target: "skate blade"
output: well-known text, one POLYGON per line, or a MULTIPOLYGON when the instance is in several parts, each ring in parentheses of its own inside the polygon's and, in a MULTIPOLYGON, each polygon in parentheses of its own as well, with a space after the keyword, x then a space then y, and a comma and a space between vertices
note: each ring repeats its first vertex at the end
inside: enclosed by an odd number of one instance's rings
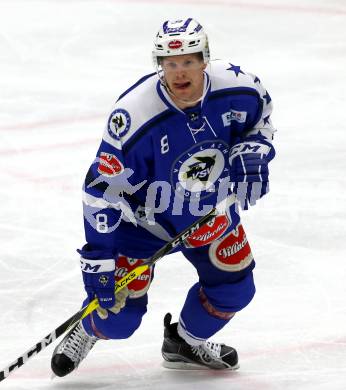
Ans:
POLYGON ((163 367, 168 369, 183 370, 203 370, 228 371, 233 371, 238 369, 239 365, 238 364, 235 366, 227 368, 221 369, 216 369, 209 367, 197 364, 187 362, 183 362, 175 361, 177 362, 163 360, 162 365, 163 367))
POLYGON ((168 369, 183 370, 209 370, 209 368, 205 366, 195 364, 186 362, 173 362, 164 360, 162 363, 162 365, 163 367, 168 369))

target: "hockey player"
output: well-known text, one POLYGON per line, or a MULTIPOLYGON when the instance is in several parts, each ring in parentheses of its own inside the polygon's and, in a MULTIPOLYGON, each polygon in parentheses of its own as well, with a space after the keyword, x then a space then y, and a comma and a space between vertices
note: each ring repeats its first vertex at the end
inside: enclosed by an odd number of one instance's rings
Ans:
MULTIPOLYGON (((84 284, 88 297, 84 304, 97 297, 100 307, 78 323, 55 349, 51 362, 53 373, 64 377, 76 368, 98 340, 129 338, 139 326, 147 306, 147 292, 153 277, 153 268, 118 293, 114 294, 115 280, 121 278, 194 221, 220 200, 220 192, 235 193, 240 205, 245 210, 268 192, 268 164, 275 154, 272 141, 274 131, 270 117, 272 108, 271 99, 258 78, 230 62, 210 61, 207 36, 200 24, 192 18, 164 22, 155 39, 153 58, 156 72, 145 76, 119 97, 109 117, 97 155, 87 174, 84 186, 84 224, 87 244, 79 251, 84 284)), ((233 203, 227 210, 187 239, 184 247, 178 248, 197 271, 199 280, 191 285, 177 323, 171 323, 171 314, 165 315, 162 353, 165 366, 171 368, 188 368, 235 369, 239 366, 236 349, 224 344, 214 343, 208 340, 229 322, 235 314, 249 304, 255 293, 252 271, 255 265, 252 253, 239 217, 238 208, 233 203)))

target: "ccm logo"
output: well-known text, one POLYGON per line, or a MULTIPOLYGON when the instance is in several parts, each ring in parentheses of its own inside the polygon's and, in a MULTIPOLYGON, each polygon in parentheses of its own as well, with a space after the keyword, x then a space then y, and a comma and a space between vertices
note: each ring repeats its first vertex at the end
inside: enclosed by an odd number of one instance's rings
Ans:
POLYGON ((85 263, 81 263, 81 268, 83 272, 92 273, 98 273, 101 266, 102 265, 92 265, 89 263, 83 262, 85 263))
POLYGON ((197 230, 200 228, 199 224, 197 224, 188 231, 184 233, 181 237, 171 243, 173 249, 174 248, 185 241, 189 236, 197 230))

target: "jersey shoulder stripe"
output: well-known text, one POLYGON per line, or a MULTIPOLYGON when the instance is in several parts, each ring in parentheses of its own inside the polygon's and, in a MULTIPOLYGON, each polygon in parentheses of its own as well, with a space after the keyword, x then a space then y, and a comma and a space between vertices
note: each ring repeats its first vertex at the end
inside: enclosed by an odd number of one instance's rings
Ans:
POLYGON ((233 64, 222 60, 211 61, 208 71, 211 79, 211 91, 209 99, 216 99, 222 96, 231 95, 238 95, 243 97, 252 96, 257 99, 257 115, 249 125, 254 127, 255 132, 261 131, 266 133, 268 138, 272 138, 272 135, 275 130, 273 129, 270 121, 270 117, 272 110, 272 103, 271 98, 267 91, 262 84, 260 79, 252 73, 246 72, 239 66, 233 64))
POLYGON ((249 94, 249 92, 245 92, 250 89, 257 93, 261 95, 263 87, 261 86, 260 81, 257 77, 250 73, 243 71, 241 67, 233 65, 231 62, 227 62, 222 60, 215 60, 211 62, 208 70, 211 80, 211 93, 221 90, 227 90, 240 88, 244 89, 244 93, 249 94))
POLYGON ((228 88, 220 89, 212 91, 211 92, 209 98, 209 100, 228 95, 231 96, 231 95, 235 96, 240 95, 244 95, 253 96, 259 99, 259 97, 260 97, 258 92, 252 88, 246 87, 230 87, 228 88))
POLYGON ((139 130, 148 125, 156 118, 160 117, 163 112, 168 108, 158 95, 156 88, 158 81, 158 77, 153 74, 145 76, 121 95, 115 104, 109 117, 103 137, 103 140, 112 146, 120 150, 126 145, 128 141, 134 137, 139 130))

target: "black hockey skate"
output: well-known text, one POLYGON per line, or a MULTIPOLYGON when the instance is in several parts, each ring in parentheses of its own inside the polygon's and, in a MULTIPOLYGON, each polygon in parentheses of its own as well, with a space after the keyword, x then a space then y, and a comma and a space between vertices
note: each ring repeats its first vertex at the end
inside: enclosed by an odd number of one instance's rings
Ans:
POLYGON ((192 346, 179 336, 177 329, 178 324, 176 323, 171 324, 171 314, 167 313, 164 318, 164 341, 162 347, 162 355, 164 359, 163 366, 167 368, 180 369, 185 369, 189 370, 194 369, 223 369, 234 370, 238 368, 238 356, 236 350, 233 348, 224 344, 219 344, 207 341, 198 346, 192 346))
POLYGON ((93 347, 98 339, 97 337, 89 336, 85 331, 80 321, 65 337, 54 350, 51 361, 51 368, 55 375, 62 377, 70 373, 79 366, 79 365, 93 347))

